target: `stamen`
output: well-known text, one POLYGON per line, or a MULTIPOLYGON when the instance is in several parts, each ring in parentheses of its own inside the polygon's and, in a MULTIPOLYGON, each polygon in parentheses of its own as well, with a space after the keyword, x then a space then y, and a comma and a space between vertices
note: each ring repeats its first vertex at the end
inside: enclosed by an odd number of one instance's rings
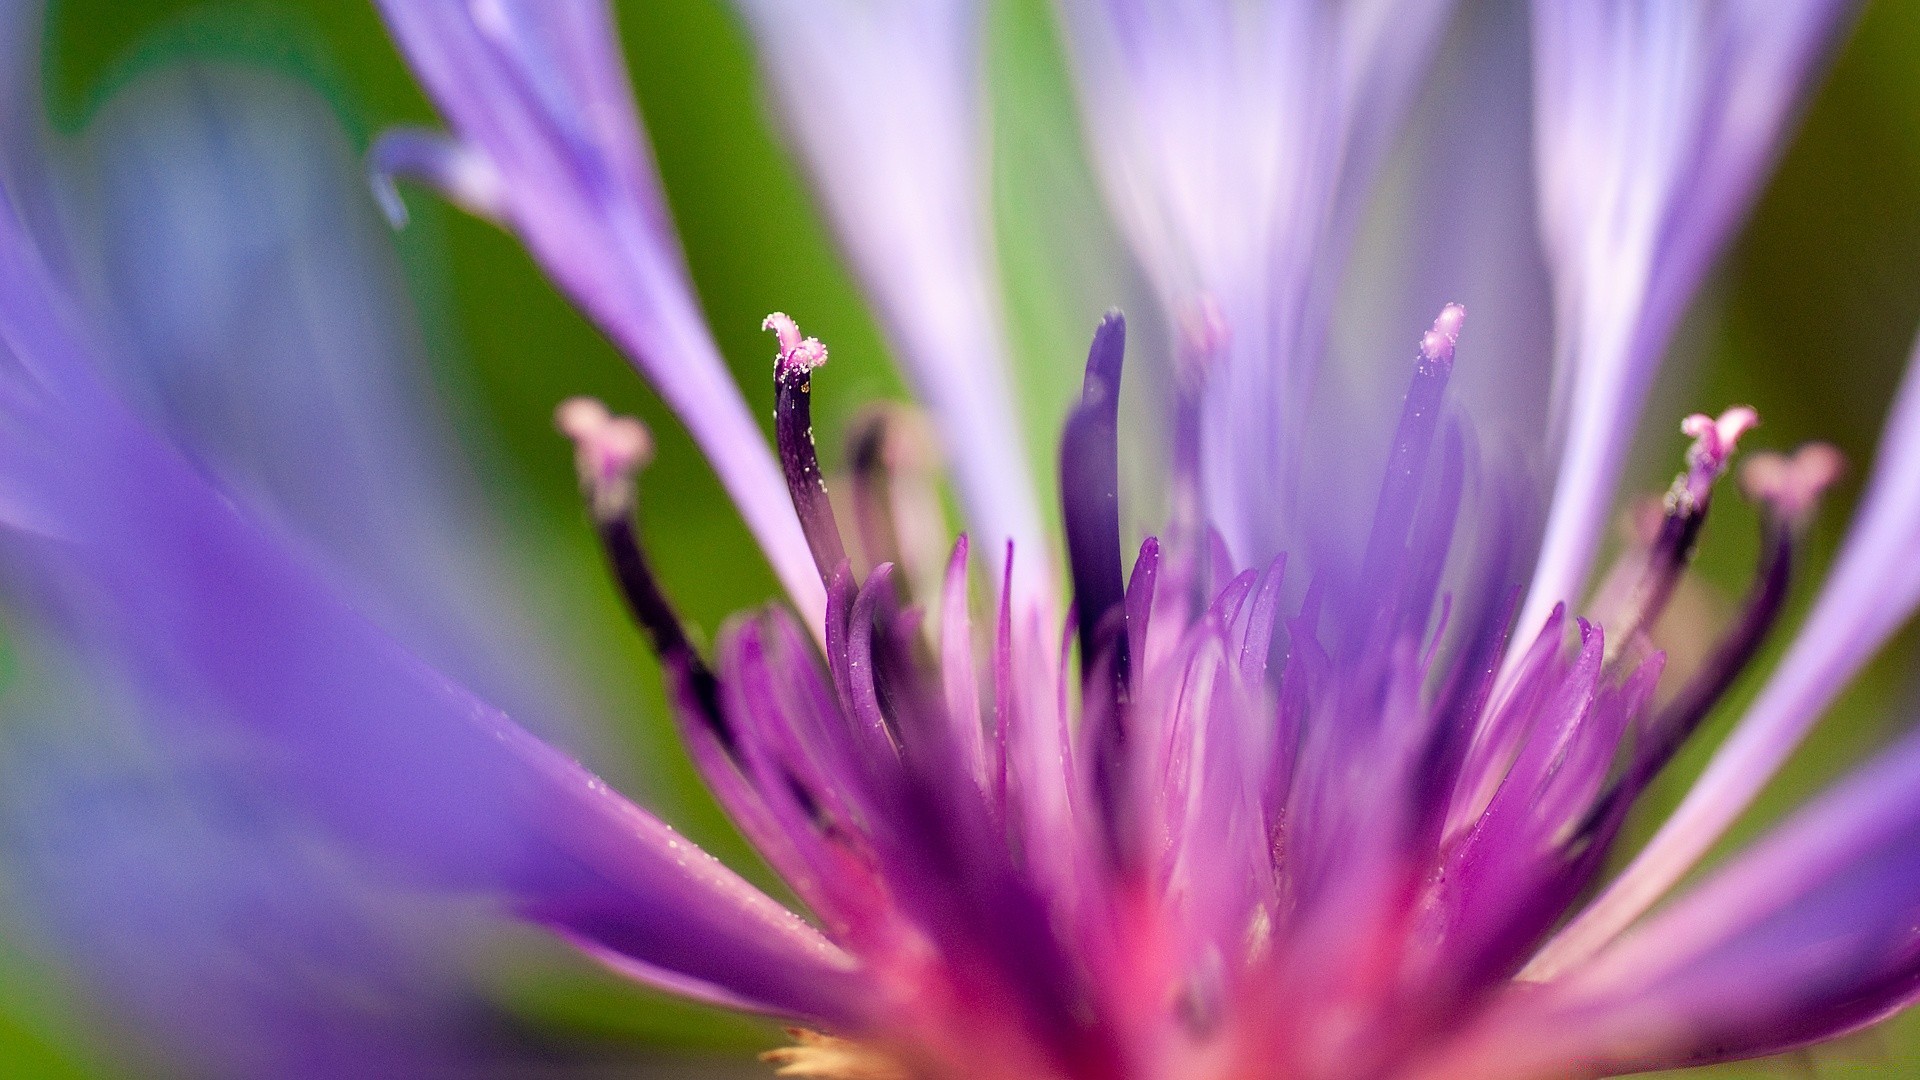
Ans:
POLYGON ((556 426, 575 443, 576 468, 583 491, 589 498, 596 523, 625 518, 633 508, 632 488, 634 475, 652 459, 653 445, 650 433, 635 418, 613 416, 600 401, 580 396, 561 403, 555 414, 556 426))
POLYGON ((1724 411, 1717 419, 1695 413, 1684 419, 1681 426, 1682 433, 1695 440, 1686 455, 1688 470, 1678 478, 1668 496, 1669 506, 1691 502, 1704 504, 1715 481, 1723 474, 1740 438, 1759 424, 1759 415, 1748 406, 1737 406, 1724 411))
POLYGON ((1635 800, 1675 755, 1716 706, 1765 643, 1785 604, 1804 531, 1821 495, 1841 475, 1845 461, 1834 447, 1817 443, 1804 446, 1790 457, 1772 453, 1755 455, 1742 469, 1742 489, 1761 508, 1761 559, 1738 616, 1695 673, 1650 720, 1626 775, 1598 806, 1604 808, 1609 799, 1635 800))
POLYGON ((1661 521, 1645 552, 1637 580, 1615 612, 1600 612, 1608 629, 1608 662, 1612 661, 1638 632, 1651 626, 1663 612, 1684 569, 1691 561, 1710 506, 1713 485, 1724 473, 1740 438, 1759 424, 1759 416, 1751 407, 1740 406, 1725 410, 1717 420, 1698 413, 1685 418, 1681 430, 1695 440, 1686 455, 1687 470, 1676 477, 1663 502, 1661 521))
POLYGON ((675 699, 709 726, 720 745, 730 756, 737 756, 737 743, 719 705, 719 683, 695 649, 680 618, 663 593, 642 548, 634 520, 633 479, 650 458, 653 441, 643 425, 633 418, 612 415, 600 401, 582 397, 563 402, 556 411, 556 425, 575 443, 575 456, 582 489, 591 506, 600 543, 630 612, 648 636, 669 677, 675 699))
POLYGON ((775 334, 781 348, 775 360, 776 440, 787 485, 811 552, 823 582, 828 582, 847 557, 817 458, 810 408, 811 373, 827 362, 827 348, 816 338, 804 338, 792 318, 777 311, 763 320, 763 328, 775 334))
POLYGON ((1812 443, 1801 447, 1791 457, 1775 453, 1754 454, 1743 466, 1740 477, 1741 486, 1749 498, 1763 505, 1781 522, 1794 528, 1803 528, 1820 498, 1844 473, 1845 460, 1837 449, 1825 443, 1812 443))
POLYGON ((1090 349, 1080 403, 1068 418, 1062 435, 1060 468, 1063 514, 1079 633, 1083 681, 1092 677, 1109 651, 1116 692, 1123 694, 1131 663, 1123 621, 1109 617, 1124 604, 1124 581, 1119 532, 1117 435, 1120 381, 1125 349, 1125 321, 1118 311, 1109 312, 1097 330, 1090 349))
POLYGON ((1447 385, 1454 362, 1457 342, 1466 315, 1463 306, 1449 303, 1420 342, 1414 373, 1405 396, 1362 565, 1363 580, 1389 581, 1407 549, 1407 544, 1447 385))
POLYGON ((894 426, 889 411, 876 409, 858 416, 848 437, 847 456, 852 482, 852 499, 857 533, 864 558, 868 566, 899 562, 899 538, 891 510, 892 464, 889 460, 894 426))
POLYGON ((1131 669, 1118 505, 1118 405, 1125 346, 1125 321, 1118 311, 1109 312, 1096 331, 1090 349, 1080 403, 1068 417, 1061 439, 1060 470, 1063 513, 1081 658, 1082 710, 1090 759, 1088 770, 1109 859, 1117 865, 1128 861, 1129 853, 1121 821, 1129 736, 1128 704, 1131 669))

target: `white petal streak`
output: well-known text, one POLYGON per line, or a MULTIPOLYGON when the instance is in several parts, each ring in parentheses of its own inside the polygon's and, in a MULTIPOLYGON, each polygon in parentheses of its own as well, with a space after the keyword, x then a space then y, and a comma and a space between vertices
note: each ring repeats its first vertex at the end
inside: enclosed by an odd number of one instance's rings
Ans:
POLYGON ((1543 239, 1553 273, 1559 339, 1554 428, 1565 432, 1561 463, 1540 560, 1520 626, 1539 625, 1556 602, 1578 601, 1645 393, 1675 325, 1709 266, 1753 202, 1811 74, 1855 3, 1848 0, 1534 0, 1536 143, 1543 239))
POLYGON ((1920 425, 1920 351, 1917 347, 1882 441, 1873 477, 1845 544, 1813 610, 1771 679, 1679 807, 1624 873, 1534 961, 1529 974, 1546 978, 1584 959, 1613 938, 1685 875, 1752 801, 1842 689, 1920 604, 1920 425))
MULTIPOLYGON (((1029 553, 1045 551, 1035 493, 1012 394, 989 224, 980 46, 987 12, 980 0, 807 0, 736 0, 758 43, 762 66, 786 125, 864 288, 875 301, 890 344, 935 420, 972 528, 998 580, 1007 538, 1029 553)), ((1027 597, 1050 595, 1044 558, 1018 560, 1014 587, 1027 597)))

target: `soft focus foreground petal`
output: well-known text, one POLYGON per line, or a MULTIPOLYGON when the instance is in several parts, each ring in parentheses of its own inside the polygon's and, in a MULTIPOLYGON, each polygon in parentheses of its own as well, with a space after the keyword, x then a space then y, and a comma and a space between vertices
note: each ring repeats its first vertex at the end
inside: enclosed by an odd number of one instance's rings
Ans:
POLYGON ((1857 671, 1906 620, 1920 600, 1920 477, 1920 349, 1916 349, 1882 438, 1873 474, 1846 541, 1810 614, 1759 696, 1671 817, 1617 880, 1543 951, 1531 971, 1548 978, 1592 954, 1646 910, 1687 873, 1747 807, 1857 671))
POLYGON ((1536 148, 1542 235, 1553 272, 1557 326, 1556 425, 1564 441, 1540 558, 1519 625, 1537 626, 1557 602, 1579 602, 1592 557, 1604 531, 1618 475, 1645 393, 1672 334, 1700 281, 1756 196, 1802 93, 1855 5, 1851 0, 1698 0, 1534 0, 1536 148))
MULTIPOLYGON (((484 918, 464 917, 380 887, 342 861, 307 820, 208 752, 143 752, 135 703, 100 692, 105 672, 54 674, 33 663, 31 685, 47 684, 41 702, 26 700, 19 680, 8 691, 0 817, 5 829, 3 903, 11 943, 47 957, 112 1011, 116 1028, 138 1030, 138 1046, 124 1046, 131 1072, 230 1077, 464 1076, 509 1054, 484 1025, 505 1020, 475 997, 471 978, 454 961, 484 918), (166 1058, 173 1069, 153 1068, 155 1057, 166 1058)), ((10 645, 20 649, 22 625, 10 624, 10 645)))
POLYGON ((1177 346, 1203 368, 1201 471, 1206 510, 1241 563, 1262 563, 1280 550, 1291 514, 1301 422, 1330 314, 1332 294, 1367 182, 1409 100, 1451 5, 1448 0, 1239 3, 1232 0, 1061 0, 1085 122, 1108 199, 1155 288, 1187 339, 1177 346))
MULTIPOLYGON (((777 467, 700 314, 627 82, 610 10, 601 0, 383 0, 380 6, 403 51, 472 159, 469 168, 488 168, 499 185, 494 205, 551 276, 620 344, 680 418, 713 465, 809 626, 821 623, 825 595, 777 467)), ((456 189, 456 198, 471 198, 471 190, 456 189)))
POLYGON ((1576 1062, 1575 1075, 1604 1075, 1771 1054, 1843 1034, 1885 1018, 1920 995, 1920 805, 1912 796, 1920 784, 1920 737, 1911 736, 1837 785, 1746 852, 1588 962, 1519 995, 1493 1017, 1503 1063, 1532 1059, 1531 1075, 1554 1075, 1576 1062))
MULTIPOLYGON (((757 40, 762 70, 776 92, 782 115, 863 285, 875 301, 893 347, 941 433, 945 454, 972 527, 997 580, 1007 538, 1028 553, 1045 551, 1032 479, 1010 386, 1006 340, 990 233, 981 47, 988 12, 980 0, 811 0, 736 0, 757 40)), ((1049 595, 1045 559, 1028 558, 1015 564, 1015 587, 1027 600, 1049 595)))
POLYGON ((479 508, 475 480, 448 453, 454 443, 432 399, 425 354, 386 231, 368 205, 355 156, 321 98, 262 71, 195 63, 141 77, 113 98, 87 129, 78 166, 67 175, 80 222, 77 262, 97 289, 102 323, 118 333, 113 378, 131 405, 250 508, 298 537, 354 590, 353 601, 424 658, 520 716, 541 709, 540 724, 565 718, 559 687, 511 600, 515 576, 488 540, 499 531, 479 508))
POLYGON ((576 935, 770 1009, 805 1016, 844 1016, 846 959, 804 923, 486 704, 400 648, 334 595, 324 582, 128 415, 94 383, 71 317, 8 204, 0 202, 0 456, 11 591, 77 648, 121 670, 136 685, 159 738, 227 747, 245 759, 248 776, 321 821, 382 872, 409 883, 489 892, 576 935))

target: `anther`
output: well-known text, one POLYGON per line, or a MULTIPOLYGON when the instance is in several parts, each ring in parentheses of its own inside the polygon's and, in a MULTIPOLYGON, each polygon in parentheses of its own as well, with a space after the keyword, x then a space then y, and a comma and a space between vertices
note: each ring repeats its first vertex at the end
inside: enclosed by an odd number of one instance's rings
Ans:
POLYGON ((592 509, 598 538, 631 615, 647 634, 670 679, 676 698, 684 710, 706 724, 724 750, 733 755, 736 744, 719 704, 719 683, 694 647, 681 620, 660 587, 642 548, 634 518, 634 483, 636 475, 650 460, 653 446, 649 433, 637 419, 614 415, 598 400, 579 396, 562 403, 556 411, 556 426, 575 443, 575 461, 583 491, 592 509))
POLYGON ((1823 494, 1844 472, 1845 460, 1837 449, 1825 443, 1812 443, 1803 446, 1790 456, 1776 453, 1755 454, 1743 465, 1740 476, 1741 487, 1749 498, 1765 507, 1784 525, 1797 529, 1803 527, 1823 494))
POLYGON ((1790 456, 1775 453, 1755 454, 1741 469, 1743 492, 1762 508, 1760 561, 1737 616, 1697 670, 1650 721, 1627 774, 1621 780, 1624 798, 1631 802, 1652 781, 1711 712, 1762 647, 1785 605, 1804 530, 1822 494, 1844 471, 1844 459, 1832 446, 1817 443, 1804 446, 1790 456))
POLYGON ((1677 478, 1668 496, 1669 508, 1690 509, 1693 504, 1703 505, 1712 486, 1724 472, 1740 438, 1760 424, 1756 410, 1746 406, 1736 406, 1725 411, 1717 418, 1695 413, 1685 418, 1681 426, 1682 433, 1695 440, 1686 455, 1687 471, 1677 478))
POLYGON ((847 557, 818 461, 811 416, 811 373, 827 362, 827 348, 816 339, 803 337, 795 321, 778 311, 764 319, 762 328, 775 334, 780 347, 774 366, 776 442, 789 492, 823 582, 829 582, 847 557))
POLYGON ((775 333, 780 350, 776 360, 776 376, 781 377, 794 377, 803 376, 824 365, 828 358, 827 348, 817 338, 803 337, 797 323, 785 313, 775 311, 763 320, 762 329, 775 333))
POLYGON ((653 440, 644 426, 634 418, 612 415, 600 401, 580 396, 563 402, 555 412, 556 427, 574 442, 576 471, 584 494, 588 497, 597 522, 625 517, 632 509, 632 484, 635 474, 652 460, 653 440))
POLYGON ((1451 368, 1457 343, 1466 315, 1464 307, 1456 303, 1450 303, 1444 307, 1430 330, 1421 338, 1420 353, 1423 362, 1451 368))
POLYGON ((1600 612, 1608 629, 1607 660, 1615 659, 1635 633, 1652 625, 1664 610, 1683 571, 1691 561, 1710 506, 1712 488, 1726 470, 1740 438, 1759 424, 1758 413, 1750 407, 1738 406, 1724 411, 1717 419, 1699 413, 1684 418, 1680 430, 1694 440, 1686 453, 1686 470, 1677 476, 1663 500, 1661 520, 1634 572, 1633 584, 1619 603, 1619 610, 1600 612))

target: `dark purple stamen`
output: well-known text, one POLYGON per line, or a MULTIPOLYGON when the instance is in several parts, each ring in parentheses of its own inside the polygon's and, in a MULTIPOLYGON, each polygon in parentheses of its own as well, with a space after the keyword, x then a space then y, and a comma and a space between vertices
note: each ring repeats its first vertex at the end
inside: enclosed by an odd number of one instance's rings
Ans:
POLYGON ((1714 646, 1700 667, 1668 703, 1652 716, 1619 785, 1623 792, 1615 798, 1636 799, 1706 719, 1765 643, 1788 597, 1801 540, 1820 494, 1840 472, 1839 456, 1829 447, 1814 443, 1791 458, 1762 454, 1750 462, 1742 484, 1761 509, 1761 553, 1754 579, 1730 629, 1714 646))
POLYGON ((693 646, 676 611, 661 590, 641 546, 631 518, 598 524, 597 531, 601 544, 631 614, 647 634, 665 669, 682 685, 687 699, 697 706, 699 715, 710 725, 715 736, 731 756, 737 752, 733 734, 719 706, 719 683, 693 646))
POLYGON ((815 338, 802 338, 795 322, 783 313, 769 314, 762 327, 775 333, 781 346, 773 368, 776 396, 775 420, 776 442, 785 479, 809 546, 823 581, 828 583, 847 556, 818 461, 811 416, 811 372, 827 361, 827 349, 815 338))
POLYGON ((1109 617, 1123 608, 1125 592, 1119 530, 1117 439, 1120 382, 1125 345, 1125 317, 1112 310, 1098 327, 1089 352, 1081 401, 1067 419, 1061 440, 1060 471, 1064 522, 1079 634, 1083 681, 1091 678, 1106 656, 1117 692, 1122 694, 1130 673, 1130 658, 1123 620, 1109 617))
POLYGON ((1118 311, 1110 311, 1096 331, 1089 353, 1081 400, 1066 421, 1061 441, 1060 470, 1063 513, 1078 632, 1089 774, 1110 857, 1117 863, 1126 861, 1126 829, 1121 821, 1128 728, 1127 709, 1131 671, 1124 574, 1119 533, 1118 478, 1118 405, 1125 346, 1125 321, 1118 311))
POLYGON ((630 613, 648 636, 669 677, 674 696, 705 723, 725 752, 738 761, 738 744, 720 706, 719 682, 694 648, 680 618, 660 588, 638 537, 632 493, 634 476, 651 454, 651 441, 644 428, 631 418, 613 416, 597 401, 578 397, 563 404, 556 413, 557 425, 574 441, 579 478, 593 514, 598 539, 630 613))
POLYGON ((1622 650, 1635 632, 1651 627, 1663 612, 1697 548, 1700 533, 1709 513, 1713 485, 1723 472, 1740 436, 1757 423, 1757 417, 1750 408, 1740 407, 1728 410, 1717 420, 1701 415, 1689 416, 1682 429, 1696 440, 1687 455, 1687 470, 1678 476, 1664 499, 1662 520, 1644 556, 1644 566, 1619 612, 1606 612, 1610 628, 1610 660, 1622 650))

